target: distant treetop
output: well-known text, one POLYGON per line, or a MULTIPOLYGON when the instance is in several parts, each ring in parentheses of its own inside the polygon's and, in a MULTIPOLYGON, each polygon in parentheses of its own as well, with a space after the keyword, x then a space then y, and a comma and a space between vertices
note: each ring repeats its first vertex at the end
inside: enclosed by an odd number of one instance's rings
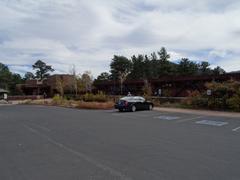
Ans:
POLYGON ((37 60, 39 61, 36 61, 34 65, 32 65, 32 66, 35 71, 36 68, 36 74, 35 72, 36 76, 35 77, 40 80, 41 80, 49 76, 50 75, 49 72, 53 72, 54 70, 51 66, 46 64, 46 63, 41 60, 37 60))

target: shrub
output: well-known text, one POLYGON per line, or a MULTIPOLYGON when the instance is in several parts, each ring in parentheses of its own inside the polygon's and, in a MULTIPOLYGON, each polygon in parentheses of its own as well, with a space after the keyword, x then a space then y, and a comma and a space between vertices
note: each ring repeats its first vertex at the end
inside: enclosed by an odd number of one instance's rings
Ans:
POLYGON ((230 109, 232 109, 236 111, 240 111, 240 88, 234 96, 229 99, 228 99, 226 103, 230 109))
POLYGON ((187 105, 192 105, 193 103, 193 101, 198 101, 198 99, 193 99, 196 98, 200 98, 201 96, 200 92, 196 90, 194 91, 190 91, 186 92, 188 93, 188 97, 187 95, 188 98, 181 101, 182 104, 187 105))
POLYGON ((83 96, 83 101, 88 102, 95 102, 93 101, 98 102, 107 102, 108 98, 107 97, 104 93, 100 91, 101 92, 99 92, 95 95, 91 93, 87 93, 84 95, 83 96))
POLYGON ((104 93, 100 91, 101 92, 97 92, 99 93, 95 95, 95 101, 100 102, 107 102, 108 98, 107 97, 104 93))
POLYGON ((199 107, 204 108, 208 107, 208 99, 207 98, 199 97, 193 97, 191 103, 192 106, 196 108, 199 107))
POLYGON ((61 105, 64 101, 64 100, 61 96, 57 94, 58 95, 54 95, 54 98, 53 96, 52 101, 53 105, 61 105))
POLYGON ((76 98, 76 96, 72 94, 66 94, 65 93, 64 98, 68 100, 72 100, 76 98))
POLYGON ((87 94, 83 95, 83 101, 88 102, 92 102, 94 98, 93 99, 93 94, 89 93, 85 93, 87 94))
POLYGON ((211 109, 225 109, 227 108, 226 103, 226 99, 224 98, 219 98, 212 97, 208 98, 208 107, 211 109))
POLYGON ((29 99, 27 99, 23 101, 19 104, 24 104, 28 105, 32 104, 33 100, 29 99))
POLYGON ((164 89, 162 93, 163 96, 167 97, 171 97, 172 92, 171 89, 164 89))
POLYGON ((220 109, 225 110, 229 109, 231 110, 240 111, 240 82, 239 82, 231 80, 226 82, 221 83, 215 82, 207 83, 205 84, 206 88, 212 90, 212 95, 207 97, 206 93, 201 94, 197 92, 191 92, 189 93, 189 97, 185 102, 185 104, 190 105, 194 107, 198 107, 205 108, 207 107, 211 109, 220 109))

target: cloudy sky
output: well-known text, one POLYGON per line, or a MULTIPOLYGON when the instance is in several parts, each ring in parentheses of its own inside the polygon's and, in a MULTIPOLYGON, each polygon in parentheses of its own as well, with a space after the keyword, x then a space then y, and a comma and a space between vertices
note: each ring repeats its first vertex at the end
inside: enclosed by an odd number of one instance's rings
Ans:
POLYGON ((222 66, 225 70, 230 71, 240 70, 240 0, 203 0, 199 1, 185 0, 97 0, 0 0, 0 62, 8 64, 11 70, 22 74, 27 71, 31 71, 31 66, 36 60, 41 59, 55 68, 57 73, 68 73, 71 65, 75 65, 78 72, 81 73, 86 70, 90 70, 96 77, 100 72, 109 70, 109 64, 114 54, 123 55, 129 57, 134 54, 149 54, 153 51, 158 51, 162 46, 166 47, 171 56, 171 61, 176 61, 183 57, 188 57, 192 60, 199 61, 203 60, 208 61, 214 66, 222 66))

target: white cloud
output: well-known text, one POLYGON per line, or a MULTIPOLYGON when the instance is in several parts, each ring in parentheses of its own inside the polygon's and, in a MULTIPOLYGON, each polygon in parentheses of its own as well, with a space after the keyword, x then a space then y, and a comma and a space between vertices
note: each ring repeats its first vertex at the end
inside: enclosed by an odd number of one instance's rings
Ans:
MULTIPOLYGON (((114 54, 121 54, 129 57, 134 54, 149 54, 153 51, 157 51, 164 45, 169 51, 173 61, 182 57, 189 57, 195 60, 208 60, 215 65, 221 65, 228 70, 240 69, 240 64, 238 58, 240 52, 239 48, 240 38, 240 26, 238 18, 240 15, 240 3, 236 0, 207 0, 197 1, 193 3, 192 0, 174 0, 170 1, 160 0, 125 0, 121 1, 115 0, 104 0, 100 1, 96 0, 87 1, 81 0, 23 0, 19 1, 15 0, 2 0, 0 3, 0 62, 8 64, 23 65, 32 64, 38 59, 42 59, 49 64, 53 65, 57 72, 68 72, 70 64, 75 64, 79 73, 87 70, 91 70, 95 76, 103 71, 108 71, 110 61, 114 54)), ((13 66, 12 69, 21 72, 30 68, 13 66)))
POLYGON ((228 71, 239 71, 240 67, 239 69, 240 58, 236 57, 238 58, 228 59, 221 60, 218 64, 219 66, 224 67, 225 70, 228 71))

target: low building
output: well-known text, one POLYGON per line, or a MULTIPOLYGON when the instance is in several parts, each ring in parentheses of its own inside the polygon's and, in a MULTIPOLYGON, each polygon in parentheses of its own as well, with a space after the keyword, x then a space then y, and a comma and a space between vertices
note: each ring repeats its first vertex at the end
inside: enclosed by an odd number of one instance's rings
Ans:
MULTIPOLYGON (((156 79, 145 80, 126 80, 123 84, 122 95, 127 95, 128 91, 135 95, 142 95, 144 86, 148 86, 151 90, 153 95, 163 96, 178 97, 186 97, 189 92, 196 90, 200 92, 206 91, 205 84, 213 81, 218 82, 222 82, 232 80, 240 81, 240 73, 226 73, 228 74, 216 75, 207 75, 185 76, 164 76, 160 78, 156 79)), ((102 91, 108 94, 117 95, 121 94, 120 81, 102 81, 94 84, 95 88, 95 91, 102 91)))
POLYGON ((73 75, 63 74, 57 74, 55 75, 49 76, 48 78, 41 80, 31 79, 33 80, 28 80, 23 84, 18 84, 17 87, 24 95, 43 95, 47 97, 51 97, 55 94, 60 93, 60 89, 62 89, 64 93, 67 93, 72 94, 73 89, 74 77, 73 75))
POLYGON ((0 100, 4 100, 2 99, 7 100, 8 98, 8 93, 10 93, 6 90, 0 88, 0 100))

